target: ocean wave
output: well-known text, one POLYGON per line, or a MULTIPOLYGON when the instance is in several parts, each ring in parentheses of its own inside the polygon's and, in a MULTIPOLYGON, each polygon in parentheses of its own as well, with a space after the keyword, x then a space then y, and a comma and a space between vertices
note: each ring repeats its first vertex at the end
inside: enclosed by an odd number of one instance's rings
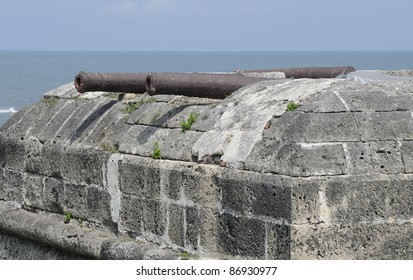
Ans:
POLYGON ((11 114, 18 112, 12 107, 8 108, 10 109, 0 109, 0 113, 13 113, 11 114))

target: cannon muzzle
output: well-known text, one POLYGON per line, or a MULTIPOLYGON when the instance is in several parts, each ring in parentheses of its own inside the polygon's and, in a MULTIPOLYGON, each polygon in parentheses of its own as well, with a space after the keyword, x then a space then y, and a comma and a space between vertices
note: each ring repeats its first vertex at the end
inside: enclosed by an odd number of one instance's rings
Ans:
POLYGON ((104 91, 111 92, 134 93, 142 93, 146 92, 146 73, 89 73, 81 71, 75 78, 74 83, 76 88, 79 93, 83 93, 89 91, 104 91))

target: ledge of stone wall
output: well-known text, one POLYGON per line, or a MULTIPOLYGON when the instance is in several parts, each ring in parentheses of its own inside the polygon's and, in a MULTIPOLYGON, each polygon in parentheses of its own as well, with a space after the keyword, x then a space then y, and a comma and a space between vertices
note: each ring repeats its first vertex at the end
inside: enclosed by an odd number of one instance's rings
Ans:
MULTIPOLYGON (((115 259, 178 259, 181 257, 180 253, 169 249, 160 249, 159 247, 125 237, 124 238, 116 236, 108 230, 84 223, 76 219, 71 220, 68 224, 64 223, 64 216, 56 214, 43 212, 32 212, 21 208, 8 202, 0 202, 0 233, 1 233, 31 242, 60 250, 61 252, 56 252, 57 256, 50 256, 56 258, 64 258, 115 259)), ((30 252, 26 257, 20 253, 19 257, 26 259, 30 257, 30 252)), ((4 256, 4 258, 14 257, 13 256, 4 256)), ((37 245, 37 247, 44 248, 44 247, 37 245)))

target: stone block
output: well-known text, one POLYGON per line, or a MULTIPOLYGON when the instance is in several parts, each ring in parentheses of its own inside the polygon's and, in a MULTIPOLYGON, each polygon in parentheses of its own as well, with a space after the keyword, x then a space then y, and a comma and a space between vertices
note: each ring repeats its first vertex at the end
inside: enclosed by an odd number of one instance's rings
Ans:
POLYGON ((185 219, 184 214, 185 208, 182 207, 178 205, 172 203, 169 207, 169 223, 168 232, 170 240, 175 244, 179 246, 184 247, 185 245, 185 225, 184 227, 185 219))
POLYGON ((145 169, 145 191, 147 196, 153 198, 159 198, 160 192, 160 177, 161 177, 160 173, 159 162, 152 160, 151 159, 145 169))
POLYGON ((127 119, 127 123, 132 124, 144 125, 168 128, 181 128, 181 123, 187 120, 190 114, 194 114, 197 116, 196 121, 191 128, 190 130, 205 131, 211 128, 223 112, 214 106, 206 104, 204 105, 196 105, 184 104, 180 105, 155 102, 157 103, 152 103, 144 104, 138 109, 127 119))
POLYGON ((184 182, 182 173, 182 169, 177 166, 177 169, 162 169, 161 172, 161 180, 163 183, 164 190, 164 194, 170 199, 177 201, 185 199, 184 198, 184 192, 183 194, 184 182))
MULTIPOLYGON (((213 128, 216 123, 217 123, 224 112, 224 108, 215 104, 209 104, 211 105, 202 106, 202 107, 197 113, 196 111, 197 115, 196 121, 191 127, 192 130, 201 131, 207 131, 213 128)), ((190 114, 184 114, 186 120, 190 114)))
POLYGON ((61 178, 62 176, 62 159, 63 147, 61 143, 57 143, 45 142, 42 147, 42 154, 39 160, 39 164, 37 168, 40 174, 52 177, 61 178))
POLYGON ((137 195, 142 197, 155 198, 159 199, 160 195, 160 181, 161 175, 159 166, 159 162, 154 160, 137 157, 126 157, 119 163, 120 187, 122 192, 137 195))
POLYGON ((41 174, 42 164, 41 165, 42 159, 42 153, 43 145, 37 138, 30 136, 32 137, 30 137, 24 141, 25 146, 26 160, 26 171, 41 174))
POLYGON ((384 141, 407 140, 413 140, 413 134, 411 133, 413 130, 413 119, 410 112, 382 112, 360 113, 355 113, 355 118, 361 134, 361 141, 384 141))
POLYGON ((200 226, 199 230, 200 240, 200 250, 211 252, 219 252, 218 246, 219 234, 219 219, 220 215, 217 209, 205 208, 200 208, 199 212, 200 226))
POLYGON ((62 124, 63 126, 68 119, 69 115, 70 116, 78 109, 79 103, 73 100, 62 100, 52 108, 53 115, 49 119, 40 130, 38 134, 38 138, 46 141, 55 138, 57 133, 61 130, 62 124))
POLYGON ((268 137, 272 139, 279 140, 300 142, 313 143, 332 142, 357 141, 360 139, 359 132, 352 113, 314 113, 286 112, 279 118, 275 119, 268 131, 264 135, 264 137, 268 137))
POLYGON ((245 170, 260 172, 270 172, 275 173, 277 163, 276 160, 276 156, 278 151, 284 143, 278 140, 273 140, 269 138, 264 137, 256 143, 251 152, 248 156, 245 161, 245 170))
POLYGON ((145 190, 144 192, 145 186, 145 166, 136 162, 135 163, 124 161, 119 161, 119 174, 120 188, 123 193, 138 195, 146 195, 145 190))
POLYGON ((287 140, 299 142, 304 142, 304 137, 307 126, 310 124, 310 118, 308 118, 309 114, 298 111, 290 112, 286 111, 279 117, 273 118, 271 121, 271 125, 268 129, 264 131, 263 138, 267 138, 275 140, 287 140))
MULTIPOLYGON (((300 119, 296 119, 296 121, 302 121, 306 117, 310 119, 310 123, 309 124, 304 131, 304 136, 305 142, 309 143, 332 142, 336 142, 357 141, 360 139, 359 132, 358 128, 355 122, 353 115, 350 113, 336 113, 332 114, 324 113, 318 113, 316 114, 309 114, 303 115, 300 119)), ((290 126, 293 130, 295 125, 294 122, 290 126)), ((294 137, 289 139, 295 139, 294 137)))
POLYGON ((159 236, 163 236, 166 230, 167 218, 167 207, 158 200, 150 199, 128 194, 122 194, 121 198, 120 223, 122 228, 134 234, 150 234, 159 236))
POLYGON ((31 173, 25 173, 23 179, 24 197, 24 201, 25 205, 35 208, 46 210, 46 203, 44 195, 44 186, 43 181, 44 177, 31 173))
POLYGON ((401 157, 400 148, 398 142, 389 141, 385 142, 379 141, 381 142, 360 142, 348 143, 347 147, 349 155, 349 170, 350 174, 360 174, 379 173, 394 174, 403 173, 404 167, 401 157))
POLYGON ((83 132, 90 124, 96 120, 96 112, 99 112, 99 107, 103 106, 107 103, 107 99, 99 99, 87 100, 83 99, 74 101, 75 109, 68 115, 66 115, 66 119, 61 125, 59 129, 55 134, 54 139, 59 140, 59 139, 68 140, 72 143, 80 137, 83 132))
POLYGON ((397 95, 395 96, 391 96, 389 97, 389 101, 395 104, 395 110, 398 111, 413 111, 413 95, 397 95))
POLYGON ((275 219, 285 221, 290 221, 291 215, 291 203, 290 205, 291 188, 284 183, 279 177, 268 175, 262 175, 266 178, 263 179, 261 174, 253 172, 249 172, 232 170, 228 170, 215 178, 215 184, 221 189, 222 197, 222 208, 235 212, 240 215, 246 215, 265 216, 271 219, 275 219))
POLYGON ((109 134, 115 134, 117 137, 117 141, 119 141, 119 135, 123 135, 127 132, 125 131, 120 132, 115 130, 122 130, 124 121, 124 118, 126 114, 122 111, 123 107, 120 102, 116 103, 111 103, 106 103, 106 108, 104 104, 97 113, 88 120, 92 122, 88 126, 85 124, 83 132, 78 140, 80 142, 85 145, 100 146, 102 147, 100 143, 105 143, 110 144, 115 147, 119 146, 117 142, 113 143, 105 140, 109 138, 109 134))
POLYGON ((307 101, 303 102, 301 106, 296 111, 303 112, 326 113, 333 113, 344 112, 348 111, 344 104, 337 95, 332 92, 328 92, 319 94, 307 101))
POLYGON ((35 123, 32 120, 32 126, 29 133, 27 134, 38 139, 42 142, 49 140, 54 138, 55 134, 59 129, 58 125, 53 125, 54 133, 52 130, 51 125, 56 119, 64 121, 72 112, 64 112, 67 113, 62 119, 61 115, 61 111, 65 108, 67 100, 55 98, 49 99, 44 99, 40 102, 42 108, 43 106, 43 111, 37 114, 31 113, 31 117, 36 119, 35 123))
MULTIPOLYGON (((102 144, 106 144, 116 148, 119 150, 122 142, 126 141, 126 137, 128 134, 129 129, 131 129, 131 126, 125 123, 123 119, 120 119, 118 122, 106 128, 104 128, 99 131, 95 130, 97 132, 95 133, 100 133, 103 138, 102 142, 101 142, 100 146, 102 149, 102 144), (121 135, 123 137, 118 137, 121 135)), ((94 137, 98 138, 101 136, 92 136, 92 140, 89 141, 93 141, 94 137)))
POLYGON ((131 154, 148 157, 151 157, 154 149, 154 144, 157 143, 160 150, 162 159, 167 159, 187 161, 192 161, 192 155, 191 150, 195 143, 202 134, 202 132, 192 131, 186 131, 185 133, 180 129, 171 129, 158 127, 133 125, 130 129, 120 145, 119 151, 123 153, 131 154))
POLYGON ((225 213, 219 216, 218 244, 222 253, 236 256, 237 255, 248 258, 265 258, 265 224, 263 221, 256 219, 244 217, 236 217, 229 213, 225 213))
POLYGON ((26 163, 25 147, 24 142, 19 138, 12 136, 8 136, 0 133, 0 163, 2 167, 4 167, 15 170, 24 171, 26 170, 26 166, 25 161, 26 163))
POLYGON ((377 111, 381 112, 388 111, 392 111, 396 109, 395 105, 389 98, 385 92, 381 91, 349 91, 345 92, 341 92, 340 95, 344 100, 351 111, 377 111))
POLYGON ((112 225, 111 208, 111 198, 108 192, 102 188, 98 186, 94 185, 87 186, 87 197, 88 215, 88 219, 93 221, 101 222, 108 225, 112 225))
POLYGON ((389 180, 385 203, 386 207, 387 221, 390 222, 399 222, 412 221, 413 213, 413 204, 411 203, 413 200, 413 177, 410 175, 404 176, 390 177, 389 180))
MULTIPOLYGON (((168 103, 160 102, 155 102, 155 99, 152 97, 146 97, 140 99, 136 105, 137 109, 135 110, 127 117, 126 122, 131 125, 149 125, 153 126, 159 117, 166 114, 169 110, 174 109, 166 104, 168 103)), ((125 109, 130 105, 123 104, 125 109)))
POLYGON ((381 260, 385 259, 390 260, 404 260, 413 258, 413 251, 410 249, 413 245, 413 223, 395 224, 382 224, 361 223, 359 224, 337 225, 328 226, 326 225, 293 225, 291 229, 291 259, 324 259, 347 260, 372 260, 374 259, 381 260))
POLYGON ((16 115, 11 121, 11 125, 8 130, 3 132, 9 133, 8 137, 12 136, 18 139, 22 140, 28 136, 32 135, 34 136, 41 131, 42 128, 47 121, 48 117, 50 117, 50 106, 43 100, 29 106, 22 110, 21 114, 16 115), (33 122, 34 117, 37 121, 33 122))
MULTIPOLYGON (((0 128, 0 136, 3 132, 6 136, 12 136, 9 134, 14 134, 15 138, 17 135, 13 133, 11 133, 16 126, 18 126, 28 113, 29 114, 36 107, 33 103, 31 105, 23 107, 10 117, 0 128)), ((25 136, 23 135, 19 135, 19 137, 25 136)))
POLYGON ((266 258, 272 260, 286 260, 290 259, 290 243, 291 238, 290 225, 280 224, 275 224, 267 223, 267 254, 266 258))
POLYGON ((176 184, 182 184, 184 191, 185 200, 189 200, 190 202, 204 207, 217 208, 220 202, 221 195, 220 193, 220 189, 214 182, 213 177, 215 173, 220 172, 221 168, 216 166, 203 165, 199 164, 186 164, 182 170, 181 177, 182 181, 176 181, 176 184))
POLYGON ((64 207, 64 211, 69 211, 73 217, 82 219, 87 220, 89 216, 89 210, 87 198, 87 186, 73 183, 65 182, 64 186, 65 190, 64 207))
POLYGON ((138 234, 143 234, 143 227, 142 223, 143 217, 143 199, 134 195, 122 194, 121 198, 120 221, 121 228, 125 229, 124 230, 138 234))
POLYGON ((413 141, 403 141, 401 147, 402 160, 404 165, 404 169, 405 173, 413 173, 413 141))
POLYGON ((229 211, 233 211, 240 215, 252 214, 256 204, 260 204, 260 201, 257 201, 256 192, 262 193, 262 185, 260 173, 250 172, 241 172, 243 171, 233 172, 232 171, 224 172, 219 176, 215 177, 215 184, 221 189, 222 197, 222 208, 229 211))
POLYGON ((262 215, 272 217, 277 220, 281 220, 283 222, 291 223, 292 219, 292 206, 291 201, 293 186, 294 179, 287 177, 271 174, 265 174, 261 174, 262 186, 262 192, 258 193, 260 198, 255 205, 254 213, 257 215, 262 215))
POLYGON ((159 236, 164 236, 166 230, 167 218, 167 209, 166 205, 158 200, 152 199, 145 199, 141 200, 143 205, 142 208, 143 212, 142 223, 143 230, 152 234, 159 236))
POLYGON ((198 250, 199 248, 199 236, 201 225, 200 223, 199 210, 197 207, 187 207, 185 208, 186 228, 186 243, 185 241, 186 248, 188 248, 192 250, 198 250))
POLYGON ((328 209, 331 222, 335 224, 345 224, 372 223, 378 221, 382 221, 386 219, 386 197, 388 193, 389 184, 392 184, 386 176, 351 176, 353 177, 331 178, 327 180, 325 188, 326 205, 328 209))
POLYGON ((103 178, 102 169, 103 165, 105 165, 110 155, 105 152, 94 149, 87 148, 80 145, 75 146, 69 146, 64 149, 62 153, 61 169, 62 177, 74 182, 86 184, 93 184, 98 185, 102 183, 103 178))
POLYGON ((262 172, 261 171, 291 176, 312 176, 335 175, 341 175, 346 173, 346 161, 342 144, 300 144, 289 142, 275 141, 264 137, 254 148, 245 163, 246 169, 262 172))
POLYGON ((45 191, 45 196, 46 206, 47 210, 52 212, 63 213, 64 211, 64 202, 65 196, 64 185, 63 180, 50 177, 45 177, 44 181, 45 191))
MULTIPOLYGON (((91 111, 86 113, 74 130, 68 137, 69 143, 80 143, 87 138, 94 128, 107 113, 117 104, 117 100, 112 100, 104 98, 105 99, 95 99, 94 107, 90 107, 91 111)), ((79 113, 82 114, 84 113, 79 113)))
POLYGON ((279 219, 287 221, 290 221, 291 217, 291 188, 283 186, 284 185, 263 183, 260 187, 254 190, 254 195, 255 199, 252 205, 253 214, 259 216, 265 216, 270 217, 274 219, 279 219))
POLYGON ((24 199, 24 188, 23 179, 24 173, 17 171, 6 169, 0 169, 0 200, 12 201, 19 203, 23 203, 24 199))
POLYGON ((312 176, 335 175, 340 175, 345 174, 346 163, 343 148, 341 144, 323 145, 299 145, 292 143, 287 143, 282 145, 275 156, 274 161, 274 169, 275 173, 279 173, 291 176, 312 176))
POLYGON ((325 219, 325 215, 321 215, 321 210, 320 192, 321 186, 323 179, 311 179, 304 178, 294 180, 293 185, 291 189, 290 214, 291 217, 290 220, 292 224, 311 224, 318 223, 325 219))

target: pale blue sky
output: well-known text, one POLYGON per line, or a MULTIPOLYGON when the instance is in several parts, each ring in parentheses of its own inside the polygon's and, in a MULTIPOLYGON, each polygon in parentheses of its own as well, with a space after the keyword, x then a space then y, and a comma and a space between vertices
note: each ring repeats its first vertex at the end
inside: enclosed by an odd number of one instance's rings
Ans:
POLYGON ((128 51, 287 51, 306 50, 310 51, 323 50, 413 50, 413 0, 230 0, 66 0, 0 0, 0 50, 77 50, 128 51))

